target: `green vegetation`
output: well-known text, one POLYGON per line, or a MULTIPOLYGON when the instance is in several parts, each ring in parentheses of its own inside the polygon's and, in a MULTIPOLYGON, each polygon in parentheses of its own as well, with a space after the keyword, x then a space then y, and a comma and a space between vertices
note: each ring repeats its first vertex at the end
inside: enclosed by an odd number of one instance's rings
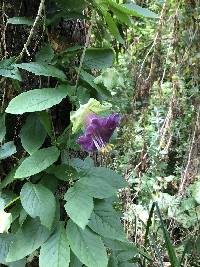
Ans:
POLYGON ((199 27, 200 7, 198 0, 185 1, 79 0, 17 0, 14 5, 12 0, 1 2, 0 94, 0 265, 14 267, 34 266, 49 267, 194 267, 200 266, 200 172, 200 138, 199 49, 200 31, 199 27))

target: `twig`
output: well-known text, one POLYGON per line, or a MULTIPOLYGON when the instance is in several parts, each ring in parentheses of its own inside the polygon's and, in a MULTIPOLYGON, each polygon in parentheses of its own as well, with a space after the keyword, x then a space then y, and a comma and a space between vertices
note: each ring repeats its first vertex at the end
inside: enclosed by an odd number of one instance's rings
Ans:
POLYGON ((41 17, 43 9, 44 9, 45 0, 41 0, 39 7, 38 12, 32 27, 29 35, 25 44, 24 45, 24 46, 20 54, 17 58, 17 60, 20 60, 22 57, 25 51, 29 56, 28 49, 28 47, 32 38, 36 27, 41 17))
POLYGON ((86 50, 88 46, 90 41, 91 33, 94 21, 94 14, 93 12, 91 19, 91 24, 90 24, 86 38, 85 44, 83 50, 81 57, 79 66, 77 74, 76 82, 75 87, 75 93, 76 93, 80 77, 80 75, 83 63, 85 56, 86 50))
POLYGON ((198 110, 196 122, 194 131, 189 152, 189 154, 186 167, 183 173, 180 186, 179 189, 179 194, 181 195, 183 192, 184 186, 186 182, 187 178, 188 170, 190 166, 190 161, 191 163, 193 149, 195 144, 196 134, 198 129, 200 125, 199 126, 200 112, 200 108, 199 106, 198 110))

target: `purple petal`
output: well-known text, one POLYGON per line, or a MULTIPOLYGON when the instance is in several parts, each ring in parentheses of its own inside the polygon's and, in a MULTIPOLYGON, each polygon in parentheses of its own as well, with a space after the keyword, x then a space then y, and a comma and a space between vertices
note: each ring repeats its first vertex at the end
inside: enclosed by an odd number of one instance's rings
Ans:
POLYGON ((88 135, 84 135, 80 136, 77 140, 77 143, 85 150, 89 152, 89 151, 93 151, 96 150, 96 145, 95 147, 94 143, 92 139, 92 136, 88 135))
POLYGON ((119 126, 120 120, 120 115, 116 113, 105 117, 101 117, 94 114, 89 114, 87 118, 86 119, 86 124, 85 135, 81 136, 77 141, 77 143, 81 145, 84 150, 91 151, 98 149, 106 145, 111 137, 117 126, 119 126))

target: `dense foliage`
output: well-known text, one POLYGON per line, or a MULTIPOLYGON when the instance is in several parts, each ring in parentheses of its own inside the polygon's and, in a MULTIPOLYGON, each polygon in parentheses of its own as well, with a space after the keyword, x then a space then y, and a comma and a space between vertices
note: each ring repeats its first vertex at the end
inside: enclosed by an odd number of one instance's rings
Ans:
POLYGON ((1 100, 0 131, 0 263, 10 267, 25 266, 79 267, 84 266, 92 267, 199 266, 198 256, 200 249, 199 227, 200 207, 200 182, 198 174, 199 160, 199 135, 200 129, 198 48, 200 33, 198 26, 199 14, 198 1, 186 1, 182 3, 174 1, 146 1, 136 3, 132 1, 98 0, 66 0, 16 1, 16 7, 11 0, 2 2, 1 10, 0 91, 1 100))

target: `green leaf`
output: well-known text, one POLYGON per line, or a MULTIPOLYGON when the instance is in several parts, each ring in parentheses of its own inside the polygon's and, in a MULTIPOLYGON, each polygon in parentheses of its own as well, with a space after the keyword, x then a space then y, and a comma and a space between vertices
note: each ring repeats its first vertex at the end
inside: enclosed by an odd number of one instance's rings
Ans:
POLYGON ((33 113, 28 116, 25 123, 22 128, 20 134, 21 142, 24 149, 30 154, 32 154, 40 148, 44 142, 44 141, 46 137, 46 132, 37 115, 38 114, 33 113))
POLYGON ((43 126, 50 137, 53 138, 52 120, 51 115, 47 112, 49 111, 40 111, 42 112, 38 112, 38 116, 43 126))
POLYGON ((6 110, 7 113, 16 114, 22 114, 26 112, 30 112, 41 111, 49 108, 55 105, 60 103, 67 95, 67 86, 59 86, 56 88, 47 88, 30 90, 30 91, 22 93, 11 100, 6 110))
POLYGON ((132 16, 141 17, 156 18, 160 17, 157 14, 145 8, 143 8, 133 3, 125 4, 122 5, 118 4, 112 0, 106 0, 106 2, 104 1, 102 1, 112 9, 114 8, 119 11, 129 15, 132 16))
POLYGON ((26 265, 26 258, 20 260, 19 261, 15 261, 7 265, 10 267, 25 267, 26 265))
POLYGON ((8 253, 9 249, 9 247, 13 239, 13 235, 11 234, 0 234, 0 263, 2 264, 6 264, 6 257, 8 253))
POLYGON ((82 264, 72 251, 71 250, 70 261, 70 267, 82 267, 82 264))
POLYGON ((0 160, 4 159, 9 157, 15 153, 16 153, 16 148, 13 141, 11 141, 6 143, 0 147, 0 160))
POLYGON ((101 88, 101 87, 96 84, 95 83, 94 81, 95 77, 82 69, 80 73, 80 75, 81 79, 85 81, 87 83, 93 88, 101 95, 110 96, 109 91, 106 90, 101 88))
POLYGON ((70 188, 65 195, 65 200, 67 201, 64 207, 66 211, 69 216, 73 221, 75 223, 80 227, 84 229, 88 223, 90 217, 94 206, 93 203, 93 198, 85 193, 77 187, 75 186, 71 188, 70 188))
POLYGON ((83 66, 87 68, 94 69, 101 69, 111 67, 114 61, 114 53, 112 49, 108 48, 88 48, 86 51, 83 63, 83 66))
POLYGON ((180 267, 180 263, 176 255, 176 252, 174 248, 168 232, 165 225, 161 215, 161 213, 158 205, 157 202, 154 202, 152 206, 152 211, 156 206, 156 209, 160 223, 161 230, 163 231, 163 235, 165 242, 166 248, 168 252, 170 262, 173 267, 180 267))
POLYGON ((133 23, 132 22, 129 16, 130 15, 125 14, 127 13, 122 12, 118 9, 114 7, 111 7, 112 12, 116 15, 117 20, 121 21, 120 22, 125 24, 129 26, 132 26, 133 23))
POLYGON ((28 214, 33 218, 39 217, 42 225, 46 226, 47 228, 51 229, 55 217, 56 207, 56 202, 55 198, 53 194, 49 189, 44 186, 40 184, 32 184, 28 182, 24 184, 21 190, 20 195, 21 202, 23 207, 28 214))
POLYGON ((15 58, 8 58, 10 59, 5 59, 0 61, 0 76, 6 77, 14 79, 21 81, 22 81, 22 79, 18 69, 15 65, 14 62, 15 62, 15 58))
POLYGON ((5 118, 5 114, 1 113, 0 114, 0 143, 3 141, 6 133, 5 118))
POLYGON ((54 52, 50 44, 47 44, 41 48, 40 49, 36 54, 35 59, 36 57, 36 62, 43 63, 43 62, 46 63, 51 63, 51 62, 54 57, 54 52))
POLYGON ((41 247, 39 259, 39 266, 42 267, 67 267, 69 266, 70 258, 70 249, 65 228, 64 227, 64 223, 60 222, 55 232, 41 247))
POLYGON ((60 151, 55 147, 47 147, 49 148, 44 148, 37 151, 33 154, 25 159, 22 163, 17 169, 15 174, 15 178, 23 178, 31 176, 40 172, 44 170, 54 163, 58 158, 60 154, 60 151))
POLYGON ((105 238, 103 239, 106 246, 107 247, 113 250, 114 251, 126 251, 133 250, 135 252, 139 251, 138 250, 135 245, 129 242, 125 242, 117 240, 114 240, 105 238))
POLYGON ((11 17, 13 18, 9 18, 7 21, 8 24, 21 25, 25 25, 32 26, 34 22, 34 20, 29 18, 23 17, 11 17))
POLYGON ((65 164, 61 164, 59 165, 53 166, 48 169, 47 172, 48 173, 53 174, 60 180, 65 181, 69 181, 71 179, 75 179, 77 177, 77 173, 76 173, 75 169, 74 169, 70 166, 65 164))
POLYGON ((40 184, 45 186, 47 188, 52 192, 55 193, 57 189, 58 185, 58 181, 55 176, 47 173, 45 174, 43 174, 41 180, 40 179, 40 184))
POLYGON ((68 0, 67 2, 64 0, 57 0, 58 5, 62 8, 68 11, 69 13, 69 9, 71 11, 82 11, 86 6, 87 5, 85 0, 68 0))
POLYGON ((104 201, 98 201, 96 204, 90 220, 88 225, 93 231, 102 236, 107 238, 114 239, 122 241, 126 241, 126 238, 123 227, 120 221, 120 218, 116 212, 112 207, 112 205, 107 203, 104 201))
POLYGON ((66 79, 66 76, 63 71, 53 66, 46 64, 47 63, 30 62, 31 63, 27 63, 15 64, 15 66, 21 69, 23 69, 32 73, 36 75, 47 76, 49 76, 57 78, 63 81, 67 80, 66 79))
POLYGON ((89 175, 92 176, 97 177, 101 179, 107 183, 111 186, 116 189, 119 189, 124 188, 128 186, 128 184, 121 175, 112 170, 108 168, 102 167, 94 167, 91 171, 89 175))
POLYGON ((159 18, 159 16, 155 13, 146 8, 143 8, 133 3, 128 3, 130 4, 123 4, 122 6, 126 8, 126 13, 130 15, 143 17, 152 18, 159 18))
POLYGON ((87 227, 83 230, 80 228, 70 220, 69 219, 67 226, 66 231, 67 229, 67 236, 69 241, 70 247, 74 253, 79 259, 82 263, 89 267, 107 267, 108 261, 106 250, 100 237, 94 233, 89 229, 87 227))
POLYGON ((16 171, 16 167, 14 167, 8 174, 1 182, 0 185, 0 189, 2 189, 6 187, 6 186, 14 181, 15 171, 16 171))
POLYGON ((105 12, 104 15, 105 20, 108 26, 108 28, 111 33, 116 39, 118 42, 123 44, 124 42, 124 41, 120 34, 116 24, 109 12, 105 12))
POLYGON ((93 177, 95 178, 89 177, 82 177, 77 183, 76 181, 76 186, 81 190, 90 196, 94 197, 99 199, 108 198, 116 194, 117 192, 117 190, 110 185, 110 184, 103 180, 99 178, 93 177))
POLYGON ((26 220, 22 226, 15 235, 12 243, 9 249, 9 251, 6 260, 8 262, 18 261, 19 260, 30 254, 40 247, 48 238, 50 234, 50 232, 45 226, 41 225, 38 219, 34 219, 28 218, 28 220, 26 220))
POLYGON ((195 182, 193 189, 191 193, 192 193, 192 196, 199 205, 200 203, 200 181, 196 181, 198 182, 195 182))

